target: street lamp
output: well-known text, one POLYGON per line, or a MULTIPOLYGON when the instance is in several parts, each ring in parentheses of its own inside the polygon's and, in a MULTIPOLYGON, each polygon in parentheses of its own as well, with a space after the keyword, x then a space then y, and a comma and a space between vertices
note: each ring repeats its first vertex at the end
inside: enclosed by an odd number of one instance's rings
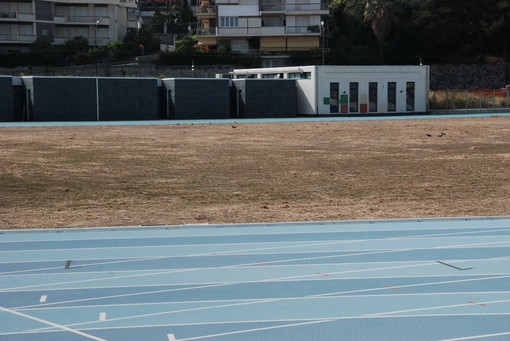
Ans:
POLYGON ((101 17, 100 19, 96 21, 94 33, 94 46, 96 50, 95 51, 95 57, 96 61, 95 74, 97 77, 98 71, 98 66, 97 49, 97 29, 99 24, 101 20, 101 17))
POLYGON ((320 24, 321 30, 322 48, 322 65, 326 64, 325 63, 325 59, 324 61, 325 55, 324 57, 325 50, 324 52, 325 45, 324 40, 325 36, 324 31, 324 21, 321 21, 320 24))
POLYGON ((94 44, 97 48, 97 30, 98 26, 100 23, 101 19, 100 19, 96 21, 95 28, 95 34, 94 39, 95 37, 94 43, 96 44, 94 44))

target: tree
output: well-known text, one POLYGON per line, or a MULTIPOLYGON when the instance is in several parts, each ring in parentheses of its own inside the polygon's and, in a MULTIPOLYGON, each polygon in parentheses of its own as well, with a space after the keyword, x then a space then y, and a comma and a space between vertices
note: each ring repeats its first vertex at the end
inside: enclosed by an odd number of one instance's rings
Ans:
POLYGON ((379 44, 379 56, 381 63, 384 59, 384 54, 386 41, 394 25, 398 23, 402 12, 402 8, 396 0, 367 0, 364 13, 364 18, 365 22, 369 22, 376 37, 379 44))
POLYGON ((331 49, 330 62, 337 64, 369 64, 373 63, 377 55, 377 49, 373 47, 378 45, 369 25, 363 21, 363 16, 366 0, 333 0, 330 5, 330 10, 332 15, 332 19, 329 23, 329 27, 328 42, 331 49))
POLYGON ((62 47, 65 56, 66 55, 74 55, 78 53, 86 53, 89 49, 89 44, 88 39, 82 36, 76 36, 65 41, 62 47))
POLYGON ((160 45, 160 41, 154 38, 154 31, 149 27, 143 27, 137 31, 128 31, 123 40, 125 49, 135 53, 140 51, 142 44, 146 53, 153 53, 159 51, 160 45))
POLYGON ((176 41, 176 51, 186 53, 192 53, 197 52, 195 45, 196 45, 198 41, 195 36, 187 35, 176 41))

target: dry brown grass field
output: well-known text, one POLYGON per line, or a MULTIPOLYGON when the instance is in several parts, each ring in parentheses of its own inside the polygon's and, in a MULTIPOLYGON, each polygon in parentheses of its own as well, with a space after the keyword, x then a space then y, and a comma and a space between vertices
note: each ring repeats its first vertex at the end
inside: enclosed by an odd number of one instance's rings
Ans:
POLYGON ((0 128, 0 229, 10 229, 195 224, 378 219, 510 215, 510 117, 415 119, 287 123, 194 124, 141 126, 92 126, 0 128))

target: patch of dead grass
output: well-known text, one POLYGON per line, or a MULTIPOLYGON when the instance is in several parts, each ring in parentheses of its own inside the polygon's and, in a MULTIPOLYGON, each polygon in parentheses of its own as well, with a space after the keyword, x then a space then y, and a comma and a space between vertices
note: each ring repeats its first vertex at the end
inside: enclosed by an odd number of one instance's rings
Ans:
POLYGON ((196 125, 14 128, 0 128, 0 229, 18 228, 84 227, 165 224, 341 220, 432 217, 509 215, 510 200, 510 117, 469 118, 442 119, 293 123, 238 123, 234 129, 230 124, 196 125))

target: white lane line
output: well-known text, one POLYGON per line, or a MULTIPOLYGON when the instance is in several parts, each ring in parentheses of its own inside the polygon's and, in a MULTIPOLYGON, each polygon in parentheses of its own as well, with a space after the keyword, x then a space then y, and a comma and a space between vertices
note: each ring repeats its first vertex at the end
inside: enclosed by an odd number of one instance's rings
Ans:
MULTIPOLYGON (((364 315, 347 317, 333 318, 320 319, 309 322, 291 324, 280 326, 265 327, 261 328, 248 329, 225 333, 204 335, 196 337, 182 339, 179 341, 184 341, 201 339, 220 336, 236 334, 252 332, 280 328, 291 327, 309 324, 338 321, 346 319, 359 318, 380 317, 389 314, 394 314, 404 312, 418 311, 451 308, 466 306, 472 305, 469 303, 465 304, 449 305, 416 309, 402 310, 398 311, 364 315)), ((485 304, 510 302, 510 300, 501 300, 495 301, 481 302, 485 304)), ((455 340, 465 340, 465 338, 460 338, 458 339, 452 339, 455 340)), ((510 333, 505 333, 500 335, 506 335, 510 334, 510 333)))
MULTIPOLYGON (((399 288, 407 288, 424 286, 428 286, 446 284, 460 283, 467 282, 479 281, 496 279, 505 278, 510 278, 510 275, 504 275, 502 276, 496 276, 477 278, 465 279, 444 281, 430 282, 413 284, 405 285, 398 285, 399 288)), ((310 295, 313 297, 318 297, 335 295, 342 295, 356 293, 373 291, 386 290, 391 289, 386 287, 378 287, 380 288, 363 289, 347 291, 343 291, 321 294, 310 295)), ((475 292, 478 293, 483 293, 481 292, 475 292)))
POLYGON ((313 321, 306 322, 281 325, 277 326, 265 327, 250 329, 243 330, 216 334, 212 334, 203 336, 194 337, 182 339, 179 341, 184 341, 201 339, 206 338, 222 336, 238 334, 252 332, 275 329, 293 327, 305 325, 315 324, 334 321, 335 320, 315 320, 313 321))
MULTIPOLYGON (((250 236, 283 235, 330 234, 330 233, 355 232, 387 232, 441 230, 445 229, 452 230, 477 230, 481 233, 493 229, 505 230, 510 227, 505 225, 499 226, 475 226, 471 225, 455 226, 450 226, 443 228, 420 226, 414 227, 409 225, 402 228, 394 228, 393 222, 383 222, 387 224, 391 223, 391 226, 381 227, 367 221, 365 225, 365 229, 359 229, 360 222, 355 222, 355 224, 347 224, 341 221, 339 222, 307 222, 304 224, 297 222, 300 226, 314 226, 318 225, 323 229, 319 231, 305 230, 295 230, 294 225, 290 226, 286 223, 274 223, 273 226, 259 226, 264 229, 256 230, 250 230, 250 236), (288 228, 283 232, 271 230, 270 228, 279 228, 284 227, 288 228), (349 225, 354 226, 351 229, 347 228, 349 225)), ((153 236, 143 237, 135 235, 141 233, 145 234, 151 232, 142 228, 124 237, 125 233, 133 232, 133 230, 128 231, 118 230, 112 232, 121 232, 119 236, 112 235, 110 238, 102 238, 103 236, 95 238, 63 239, 38 238, 26 240, 5 240, 0 242, 0 244, 32 242, 51 242, 55 241, 59 242, 80 241, 113 240, 126 240, 135 239, 145 240, 165 238, 179 239, 186 238, 232 237, 244 236, 247 230, 243 230, 239 229, 235 226, 237 233, 224 233, 229 226, 224 224, 221 229, 222 234, 219 235, 213 232, 204 234, 176 235, 167 238, 167 231, 177 232, 179 229, 167 229, 163 227, 166 231, 153 236)), ((99 233, 103 234, 113 231, 98 231, 95 227, 93 232, 90 228, 79 233, 99 233)), ((416 219, 411 219, 409 223, 426 223, 425 221, 417 222, 416 219)), ((51 234, 51 231, 44 230, 39 232, 51 234)), ((507 220, 510 221, 510 219, 503 218, 499 221, 507 220)), ((212 231, 216 231, 219 229, 208 229, 212 231)), ((213 227, 218 225, 207 225, 213 227)), ((429 222, 434 223, 434 221, 429 222)))
MULTIPOLYGON (((212 306, 191 308, 178 310, 160 312, 138 315, 127 316, 118 318, 111 319, 110 321, 133 319, 144 317, 179 313, 193 311, 205 310, 222 308, 238 306, 258 304, 282 301, 317 297, 314 295, 307 295, 309 296, 286 298, 269 298, 251 301, 240 302, 238 303, 223 304, 212 306)), ((88 324, 95 323, 95 321, 87 321, 89 322, 84 322, 72 324, 69 324, 69 326, 87 325, 88 324)), ((402 311, 388 312, 376 314, 369 314, 375 316, 393 313, 407 312, 407 309, 402 311)), ((469 306, 472 304, 468 303, 459 305, 460 306, 469 306)), ((432 308, 426 308, 425 311, 432 308)), ((495 301, 491 303, 499 302, 500 301, 495 301)), ((510 277, 509 275, 504 277, 510 277)), ((323 295, 324 298, 327 295, 323 295)), ((413 309, 408 311, 414 311, 413 309)), ((487 303, 485 302, 479 302, 482 303, 487 303)))
MULTIPOLYGON (((54 302, 46 305, 56 305, 66 303, 82 302, 110 298, 134 296, 147 294, 177 291, 191 290, 214 287, 232 285, 247 283, 254 283, 278 281, 293 279, 303 279, 317 276, 315 273, 313 274, 274 278, 256 281, 242 281, 226 283, 219 283, 203 285, 200 285, 192 287, 172 289, 167 289, 155 291, 150 291, 139 293, 133 293, 127 294, 106 296, 75 300, 58 302, 54 302)), ((393 269, 398 268, 419 267, 417 266, 435 265, 430 261, 421 261, 416 264, 411 264, 389 267, 384 267, 345 271, 339 272, 330 272, 329 275, 361 272, 393 269)), ((493 257, 495 258, 479 259, 482 261, 486 261, 498 259, 504 259, 509 257, 493 257)), ((504 278, 508 276, 491 277, 484 277, 488 279, 495 278, 504 278)), ((454 261, 450 261, 451 263, 460 262, 464 262, 467 260, 458 260, 454 261)), ((320 296, 337 294, 335 293, 331 293, 329 294, 320 294, 320 296)), ((18 307, 19 309, 32 307, 34 306, 25 306, 23 307, 18 307)), ((239 265, 232 265, 233 269, 239 265)), ((458 281, 446 281, 453 283, 458 281)), ((459 280, 462 281, 469 281, 470 280, 459 280)))
MULTIPOLYGON (((393 237, 377 239, 346 240, 329 242, 324 242, 309 244, 292 245, 286 246, 263 248, 226 251, 213 252, 218 255, 239 254, 239 252, 243 252, 267 250, 281 249, 285 248, 302 247, 316 246, 347 243, 354 243, 370 241, 396 240, 403 239, 420 239, 423 237, 468 234, 476 233, 475 232, 468 232, 439 234, 415 236, 393 237)), ((210 253, 203 253, 178 256, 172 256, 152 257, 106 262, 101 262, 83 265, 82 267, 107 264, 111 264, 131 262, 146 261, 156 260, 168 258, 183 257, 192 257, 209 256, 212 254, 210 253)), ((61 267, 54 267, 54 268, 22 270, 17 271, 0 273, 0 276, 8 274, 21 273, 44 270, 59 269, 61 267)), ((507 243, 505 242, 497 242, 493 243, 483 243, 486 244, 490 244, 507 243)), ((468 246, 481 245, 483 244, 466 244, 468 246)), ((239 245, 237 244, 216 244, 219 245, 239 245)), ((411 249, 413 250, 430 249, 428 248, 421 248, 419 249, 411 249)), ((398 253, 398 250, 394 251, 398 253)))
POLYGON ((510 335, 510 332, 501 332, 503 333, 498 333, 479 335, 472 336, 453 338, 438 340, 441 341, 459 341, 464 340, 479 339, 484 338, 501 336, 510 335))
MULTIPOLYGON (((25 308, 14 308, 18 311, 23 311, 27 310, 32 311, 71 310, 94 308, 127 307, 148 306, 167 306, 175 304, 194 304, 209 303, 223 304, 227 302, 255 302, 264 299, 268 299, 271 297, 261 297, 257 298, 247 298, 198 300, 168 301, 161 301, 134 303, 101 304, 85 305, 80 305, 57 307, 39 307, 37 306, 25 308)), ((302 296, 297 296, 281 298, 281 300, 309 300, 320 299, 326 297, 331 298, 355 298, 378 297, 389 297, 390 295, 386 293, 377 293, 361 295, 351 295, 348 293, 355 293, 363 291, 369 292, 386 290, 392 288, 384 287, 380 287, 363 290, 346 291, 345 294, 340 293, 336 295, 323 294, 302 296)), ((510 294, 510 291, 466 291, 462 292, 444 291, 436 292, 408 293, 397 293, 391 294, 391 297, 409 297, 432 296, 479 295, 510 294)), ((430 285, 433 283, 425 283, 422 285, 430 285)), ((275 296, 270 299, 276 299, 275 296)))
POLYGON ((218 284, 212 284, 202 285, 190 287, 169 289, 165 289, 161 290, 140 292, 134 293, 113 295, 88 298, 72 300, 64 301, 49 303, 42 305, 32 305, 26 306, 16 307, 17 310, 43 307, 47 307, 47 306, 63 304, 82 302, 87 302, 96 300, 125 297, 147 295, 161 293, 166 293, 176 291, 183 291, 187 290, 208 288, 228 285, 229 284, 222 283, 218 284))
MULTIPOLYGON (((380 313, 368 314, 368 316, 382 316, 394 314, 406 313, 420 311, 424 311, 442 309, 462 307, 468 306, 472 306, 474 304, 473 303, 466 303, 451 305, 436 306, 420 308, 408 309, 395 311, 385 312, 380 313)), ((486 304, 484 305, 499 303, 505 303, 510 302, 510 298, 506 300, 486 301, 481 302, 477 302, 477 304, 486 304)))
MULTIPOLYGON (((269 250, 286 248, 314 246, 339 244, 348 243, 369 242, 373 241, 376 242, 390 240, 420 239, 434 237, 440 237, 455 236, 480 233, 480 231, 469 231, 465 232, 455 232, 417 235, 411 236, 404 236, 380 238, 347 240, 343 239, 338 240, 316 241, 311 244, 298 244, 301 242, 306 242, 305 240, 301 241, 275 242, 263 242, 263 244, 291 244, 293 245, 278 246, 250 249, 223 251, 214 252, 218 254, 228 254, 240 252, 264 250, 269 250)), ((209 244, 170 245, 161 245, 151 246, 151 245, 131 247, 116 247, 115 250, 128 249, 132 249, 169 248, 193 247, 218 246, 227 246, 249 244, 261 244, 259 243, 253 243, 231 243, 209 244)), ((111 250, 111 247, 99 247, 97 248, 84 248, 54 249, 32 250, 24 250, 22 251, 44 252, 48 251, 77 250, 111 250)), ((182 257, 210 255, 210 251, 206 253, 202 253, 189 255, 183 255, 182 257)), ((12 250, 10 251, 0 251, 0 253, 19 252, 19 250, 12 250)), ((502 230, 498 229, 496 230, 483 231, 486 232, 497 232, 502 230)), ((510 231, 510 229, 505 229, 505 231, 510 231)), ((486 236, 490 238, 494 236, 486 236)))
MULTIPOLYGON (((252 263, 238 264, 217 267, 182 269, 174 269, 162 271, 139 274, 118 276, 111 277, 95 278, 91 279, 61 282, 15 287, 0 289, 0 292, 32 288, 38 288, 51 286, 55 285, 70 284, 109 280, 150 276, 193 271, 202 270, 223 269, 234 268, 257 265, 260 266, 260 264, 256 262, 252 263)), ((422 250, 424 249, 429 250, 451 248, 456 248, 477 245, 477 246, 491 244, 510 243, 510 241, 504 241, 500 242, 483 243, 471 244, 465 244, 451 245, 429 248, 415 248, 384 251, 377 251, 370 254, 392 253, 403 252, 417 250, 422 250)), ((345 257, 350 254, 340 255, 337 257, 345 257)), ((293 260, 287 260, 288 262, 293 260)))
MULTIPOLYGON (((317 320, 327 320, 336 321, 352 319, 395 319, 411 317, 429 317, 470 316, 510 316, 510 313, 479 313, 464 313, 460 314, 450 313, 426 314, 420 314, 377 316, 339 316, 315 318, 285 319, 261 320, 236 320, 208 322, 210 321, 170 324, 151 324, 114 326, 102 327, 83 328, 80 330, 112 330, 138 328, 161 327, 195 326, 210 325, 221 325, 253 323, 291 322, 317 320)), ((0 336, 9 335, 32 334, 36 333, 35 331, 24 331, 20 332, 12 332, 0 333, 0 336)), ((53 329, 49 331, 37 331, 37 333, 43 333, 54 332, 53 329)))
POLYGON ((45 320, 32 316, 22 313, 3 307, 0 306, 0 310, 4 311, 8 313, 20 316, 29 319, 57 328, 63 330, 79 335, 86 337, 92 340, 101 341, 106 341, 106 340, 74 329, 45 320))
POLYGON ((47 295, 42 295, 40 298, 39 302, 41 303, 45 303, 47 299, 47 295))
POLYGON ((168 340, 169 341, 177 341, 177 340, 174 334, 167 334, 168 340))

